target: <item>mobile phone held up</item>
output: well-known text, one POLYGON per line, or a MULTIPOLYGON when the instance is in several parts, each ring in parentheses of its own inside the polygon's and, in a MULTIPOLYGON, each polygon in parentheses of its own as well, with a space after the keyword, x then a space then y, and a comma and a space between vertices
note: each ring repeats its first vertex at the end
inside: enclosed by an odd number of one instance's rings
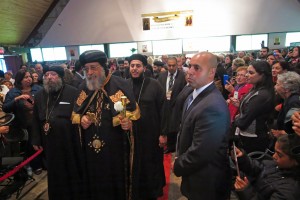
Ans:
POLYGON ((225 74, 223 76, 223 85, 226 85, 228 80, 229 80, 229 75, 225 74))
POLYGON ((234 96, 232 96, 236 99, 238 99, 238 91, 234 91, 234 96))

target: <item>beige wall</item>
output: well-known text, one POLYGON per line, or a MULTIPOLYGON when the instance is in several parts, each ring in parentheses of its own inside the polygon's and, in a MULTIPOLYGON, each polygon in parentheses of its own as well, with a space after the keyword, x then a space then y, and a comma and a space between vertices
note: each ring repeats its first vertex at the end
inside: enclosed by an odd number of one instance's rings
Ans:
POLYGON ((41 47, 52 46, 61 46, 104 43, 124 42, 169 39, 214 36, 263 33, 293 31, 300 31, 300 3, 295 0, 190 0, 70 0, 68 4, 57 19, 40 44, 41 47), (156 12, 176 11, 177 10, 194 10, 193 26, 188 29, 178 29, 154 31, 142 31, 142 14, 156 12))

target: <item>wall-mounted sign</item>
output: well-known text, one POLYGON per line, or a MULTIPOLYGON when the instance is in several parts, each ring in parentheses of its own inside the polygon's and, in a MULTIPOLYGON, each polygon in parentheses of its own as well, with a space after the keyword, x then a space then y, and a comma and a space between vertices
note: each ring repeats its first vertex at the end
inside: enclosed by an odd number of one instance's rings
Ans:
POLYGON ((152 42, 150 41, 145 41, 143 42, 138 42, 137 45, 138 45, 137 48, 138 46, 137 50, 138 48, 138 53, 146 55, 152 54, 152 42))
POLYGON ((174 29, 179 28, 188 27, 193 25, 193 11, 191 10, 185 10, 187 11, 182 11, 162 12, 156 13, 142 14, 143 30, 144 31, 155 30, 159 30, 174 29))
POLYGON ((274 40, 274 45, 280 45, 280 37, 275 37, 274 40))

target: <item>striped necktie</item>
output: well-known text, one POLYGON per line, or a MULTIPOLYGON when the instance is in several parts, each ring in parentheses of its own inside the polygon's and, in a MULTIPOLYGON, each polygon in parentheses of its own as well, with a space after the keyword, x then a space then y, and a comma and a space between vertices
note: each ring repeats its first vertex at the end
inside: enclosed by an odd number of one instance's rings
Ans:
POLYGON ((188 97, 188 103, 186 109, 190 109, 189 108, 192 103, 194 99, 193 93, 189 95, 191 96, 188 97))
POLYGON ((174 79, 173 74, 170 74, 169 85, 169 91, 172 90, 173 85, 174 81, 174 79))

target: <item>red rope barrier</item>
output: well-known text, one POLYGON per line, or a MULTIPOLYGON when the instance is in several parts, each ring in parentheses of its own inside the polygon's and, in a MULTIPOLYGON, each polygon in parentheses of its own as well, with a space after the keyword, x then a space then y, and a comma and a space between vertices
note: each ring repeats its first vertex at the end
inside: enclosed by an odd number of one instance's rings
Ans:
POLYGON ((31 156, 18 165, 13 169, 8 172, 4 175, 0 177, 0 182, 10 177, 20 170, 20 169, 26 165, 36 157, 44 150, 41 149, 37 151, 31 156))

